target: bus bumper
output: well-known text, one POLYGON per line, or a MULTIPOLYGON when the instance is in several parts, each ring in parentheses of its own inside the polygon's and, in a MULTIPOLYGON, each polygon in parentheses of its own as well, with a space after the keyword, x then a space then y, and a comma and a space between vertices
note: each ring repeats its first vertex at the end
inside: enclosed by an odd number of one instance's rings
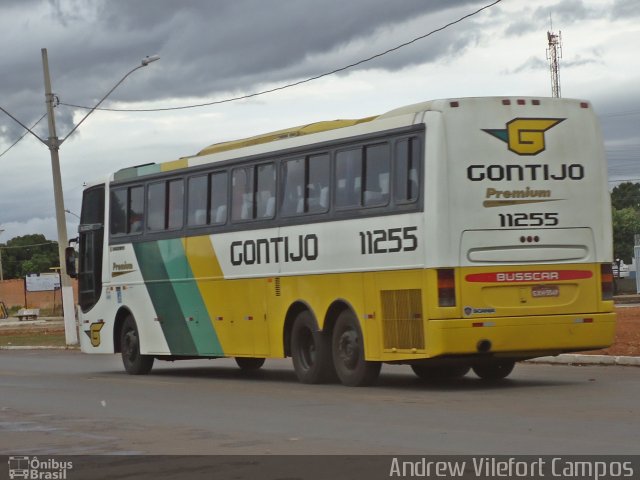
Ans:
POLYGON ((524 359, 575 351, 584 351, 604 348, 613 344, 615 337, 616 313, 608 313, 519 317, 509 317, 430 320, 426 322, 425 342, 426 348, 422 350, 384 350, 380 361, 407 361, 446 356, 463 356, 492 355, 520 359, 524 359))

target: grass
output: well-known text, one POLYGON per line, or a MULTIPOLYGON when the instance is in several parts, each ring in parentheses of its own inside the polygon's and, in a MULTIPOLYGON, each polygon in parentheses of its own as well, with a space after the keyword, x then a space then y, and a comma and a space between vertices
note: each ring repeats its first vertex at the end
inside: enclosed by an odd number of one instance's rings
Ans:
POLYGON ((66 343, 64 331, 56 332, 39 332, 11 333, 4 335, 0 334, 0 346, 47 346, 64 347, 66 343))

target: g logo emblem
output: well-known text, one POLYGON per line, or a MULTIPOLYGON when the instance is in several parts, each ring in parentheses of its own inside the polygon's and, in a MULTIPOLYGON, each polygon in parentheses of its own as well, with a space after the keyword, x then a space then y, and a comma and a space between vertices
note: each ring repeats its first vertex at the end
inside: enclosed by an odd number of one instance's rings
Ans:
POLYGON ((96 347, 100 346, 101 340, 100 332, 104 325, 104 321, 101 321, 90 324, 90 330, 84 332, 89 336, 92 347, 96 347))
POLYGON ((545 132, 566 119, 520 118, 516 118, 506 124, 507 129, 484 129, 482 130, 507 143, 509 150, 519 155, 531 156, 536 155, 545 150, 545 132))

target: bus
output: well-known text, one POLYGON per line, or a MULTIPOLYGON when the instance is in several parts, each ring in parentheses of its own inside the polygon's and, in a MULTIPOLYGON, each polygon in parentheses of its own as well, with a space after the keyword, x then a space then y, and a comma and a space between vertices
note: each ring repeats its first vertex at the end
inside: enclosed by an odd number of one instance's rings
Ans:
MULTIPOLYGON (((78 240, 79 305, 77 311, 83 353, 121 354, 125 370, 131 374, 147 374, 156 360, 233 357, 242 370, 260 369, 266 359, 291 357, 297 379, 305 383, 338 381, 349 386, 369 385, 377 379, 382 363, 409 365, 421 379, 460 378, 472 369, 480 379, 499 380, 510 374, 516 362, 541 356, 603 348, 613 343, 615 326, 613 296, 611 214, 603 142, 591 103, 581 100, 522 97, 441 99, 405 106, 371 118, 322 122, 209 146, 195 155, 162 163, 125 168, 84 189, 78 240)), ((69 253, 69 269, 74 269, 74 252, 69 253)))

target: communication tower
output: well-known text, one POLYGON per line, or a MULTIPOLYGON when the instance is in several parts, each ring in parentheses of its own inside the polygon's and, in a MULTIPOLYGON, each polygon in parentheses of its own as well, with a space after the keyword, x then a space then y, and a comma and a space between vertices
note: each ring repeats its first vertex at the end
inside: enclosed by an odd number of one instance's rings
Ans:
POLYGON ((548 42, 547 57, 550 66, 552 93, 552 97, 561 98, 560 80, 559 75, 559 59, 562 58, 562 40, 560 31, 556 34, 550 30, 547 33, 548 42))

